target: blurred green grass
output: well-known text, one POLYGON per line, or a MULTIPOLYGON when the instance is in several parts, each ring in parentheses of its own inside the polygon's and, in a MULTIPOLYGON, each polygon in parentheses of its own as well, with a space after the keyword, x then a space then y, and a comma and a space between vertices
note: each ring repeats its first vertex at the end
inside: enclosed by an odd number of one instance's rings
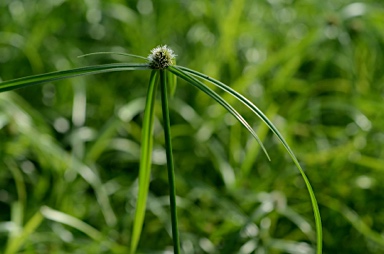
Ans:
MULTIPOLYGON (((166 44, 176 50, 178 63, 205 73, 226 83, 248 97, 273 120, 295 152, 303 165, 319 200, 324 230, 324 253, 382 253, 384 249, 383 227, 384 121, 384 78, 384 4, 378 1, 285 1, 281 0, 259 1, 150 1, 66 1, 62 0, 20 1, 5 0, 0 2, 0 76, 2 80, 92 64, 131 60, 126 58, 102 56, 80 59, 78 55, 99 51, 116 51, 146 55, 155 45, 166 44)), ((34 230, 27 235, 20 253, 125 253, 130 239, 136 197, 143 101, 149 76, 139 72, 124 72, 78 78, 2 93, 0 98, 0 250, 4 251, 8 237, 16 237, 34 216, 44 215, 34 230), (52 219, 46 207, 76 218, 92 227, 97 233, 52 219)), ((272 157, 270 163, 249 135, 229 115, 206 96, 180 81, 175 97, 170 103, 182 247, 184 253, 313 253, 314 229, 311 205, 301 177, 278 142, 246 108, 227 97, 254 126, 272 157)), ((139 250, 143 253, 165 253, 171 245, 167 179, 161 121, 156 118, 154 161, 147 214, 139 250)))

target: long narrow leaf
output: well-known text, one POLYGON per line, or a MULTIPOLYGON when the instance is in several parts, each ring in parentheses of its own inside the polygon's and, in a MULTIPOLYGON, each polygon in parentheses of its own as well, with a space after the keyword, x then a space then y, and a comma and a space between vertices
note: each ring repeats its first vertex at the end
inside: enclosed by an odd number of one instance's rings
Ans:
POLYGON ((266 123, 266 124, 271 130, 278 138, 290 155, 293 161, 299 170, 304 180, 310 196, 315 218, 317 235, 317 253, 322 253, 322 227, 320 214, 317 201, 314 193, 310 183, 304 171, 298 161, 295 155, 283 137, 271 121, 264 115, 262 111, 255 106, 255 105, 242 95, 230 87, 219 81, 208 76, 198 72, 185 67, 179 66, 175 66, 171 69, 179 69, 179 70, 193 75, 203 79, 209 82, 227 92, 233 96, 252 110, 260 119, 266 123))
POLYGON ((355 229, 371 241, 384 248, 384 238, 381 232, 378 232, 372 229, 372 226, 366 223, 363 218, 360 217, 357 212, 348 207, 338 200, 328 196, 321 196, 319 199, 322 204, 332 210, 337 212, 347 220, 348 220, 355 229))
POLYGON ((234 108, 223 99, 218 94, 208 87, 203 83, 190 75, 182 71, 179 68, 171 66, 167 69, 170 71, 181 78, 185 80, 189 83, 193 85, 208 95, 215 100, 221 105, 239 121, 253 136, 255 138, 262 148, 269 160, 270 158, 266 150, 261 141, 250 125, 247 122, 234 108))
POLYGON ((131 254, 135 253, 139 242, 143 224, 145 215, 146 205, 150 180, 150 175, 152 155, 153 141, 152 135, 153 131, 154 117, 155 114, 154 109, 156 94, 157 81, 156 77, 157 75, 157 71, 153 70, 151 74, 147 95, 147 99, 145 108, 143 125, 142 129, 141 148, 141 153, 139 173, 139 188, 134 221, 133 228, 130 250, 131 254))
POLYGON ((127 248, 105 238, 101 232, 95 228, 81 220, 75 217, 68 214, 51 208, 43 205, 40 209, 40 213, 47 219, 63 224, 76 229, 82 232, 94 240, 100 243, 100 248, 105 248, 105 247, 109 248, 112 253, 127 253, 127 248))
POLYGON ((68 78, 86 75, 102 73, 109 72, 121 71, 136 70, 140 70, 149 69, 148 64, 132 64, 125 63, 121 64, 109 64, 90 66, 77 68, 69 70, 59 71, 43 74, 35 75, 7 81, 0 83, 0 92, 8 91, 27 86, 49 82, 68 78))
POLYGON ((93 52, 95 53, 91 53, 78 56, 78 58, 86 57, 95 55, 108 54, 113 55, 111 54, 116 55, 120 55, 130 57, 136 58, 148 61, 148 59, 144 57, 137 55, 125 53, 117 52, 93 52))
POLYGON ((43 220, 44 219, 41 213, 38 210, 32 217, 25 225, 22 231, 17 237, 13 238, 12 238, 10 242, 8 242, 6 249, 4 253, 7 254, 12 254, 17 253, 19 249, 23 246, 28 237, 39 227, 43 220))
POLYGON ((58 173, 62 174, 64 170, 73 170, 79 174, 93 189, 95 193, 97 202, 98 202, 107 224, 112 227, 116 222, 116 216, 112 208, 109 196, 104 187, 99 175, 92 170, 88 165, 74 156, 72 156, 60 146, 50 137, 41 132, 41 128, 37 128, 36 118, 40 115, 36 114, 31 114, 26 105, 21 106, 24 102, 13 93, 9 93, 0 97, 0 109, 9 116, 13 116, 15 123, 16 130, 25 138, 33 150, 37 160, 44 161, 51 170, 57 170, 58 173), (33 116, 34 119, 29 119, 33 116), (48 160, 45 158, 51 158, 48 160))
POLYGON ((98 230, 79 219, 72 216, 68 214, 58 211, 46 206, 42 206, 44 207, 41 207, 40 211, 45 218, 73 227, 84 233, 93 239, 97 241, 101 241, 103 238, 102 234, 98 230))

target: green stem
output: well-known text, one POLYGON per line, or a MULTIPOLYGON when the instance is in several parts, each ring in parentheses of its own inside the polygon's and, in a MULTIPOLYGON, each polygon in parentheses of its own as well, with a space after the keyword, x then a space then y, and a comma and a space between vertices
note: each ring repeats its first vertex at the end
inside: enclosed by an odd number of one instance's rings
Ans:
POLYGON ((170 122, 168 101, 167 86, 166 76, 164 70, 160 70, 160 77, 161 97, 164 127, 165 143, 167 161, 168 175, 169 184, 170 192, 170 203, 171 213, 172 231, 174 250, 174 254, 180 254, 180 243, 178 230, 177 213, 176 202, 175 181, 174 166, 173 161, 172 148, 170 126, 170 122))

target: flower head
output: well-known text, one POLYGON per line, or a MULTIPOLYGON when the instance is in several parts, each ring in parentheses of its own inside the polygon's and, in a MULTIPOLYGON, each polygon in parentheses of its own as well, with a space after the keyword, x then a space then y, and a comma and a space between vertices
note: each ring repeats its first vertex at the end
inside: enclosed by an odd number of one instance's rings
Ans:
POLYGON ((176 56, 172 50, 165 45, 163 46, 158 46, 155 48, 151 50, 151 54, 149 54, 148 58, 150 67, 153 69, 164 69, 174 64, 174 60, 176 56))

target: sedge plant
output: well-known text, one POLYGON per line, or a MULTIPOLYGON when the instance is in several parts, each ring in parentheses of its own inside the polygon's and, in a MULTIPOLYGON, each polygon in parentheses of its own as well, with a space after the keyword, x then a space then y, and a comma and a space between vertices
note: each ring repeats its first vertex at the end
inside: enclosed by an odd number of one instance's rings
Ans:
POLYGON ((143 225, 150 180, 153 143, 152 135, 154 123, 156 94, 160 85, 162 112, 169 186, 169 192, 174 253, 180 253, 180 241, 178 229, 175 180, 175 173, 172 150, 172 137, 170 125, 169 107, 168 103, 169 97, 173 95, 176 87, 176 79, 180 78, 209 96, 223 107, 242 124, 257 141, 268 158, 269 156, 261 141, 253 129, 240 113, 221 96, 203 82, 205 81, 228 93, 245 105, 257 116, 262 120, 277 137, 287 151, 300 172, 308 191, 313 209, 316 227, 317 241, 317 254, 322 253, 322 228, 320 214, 317 201, 310 183, 304 171, 300 165, 295 155, 283 137, 274 125, 257 106, 245 97, 227 85, 217 80, 199 72, 176 64, 176 56, 170 48, 165 45, 154 48, 147 58, 131 54, 111 52, 100 52, 88 54, 81 57, 99 54, 119 54, 144 60, 144 63, 117 63, 89 66, 20 78, 0 83, 0 92, 8 91, 23 87, 70 78, 87 75, 92 75, 109 72, 141 70, 151 70, 147 92, 142 130, 139 175, 139 188, 131 239, 130 250, 131 254, 135 253, 139 242, 143 225))

